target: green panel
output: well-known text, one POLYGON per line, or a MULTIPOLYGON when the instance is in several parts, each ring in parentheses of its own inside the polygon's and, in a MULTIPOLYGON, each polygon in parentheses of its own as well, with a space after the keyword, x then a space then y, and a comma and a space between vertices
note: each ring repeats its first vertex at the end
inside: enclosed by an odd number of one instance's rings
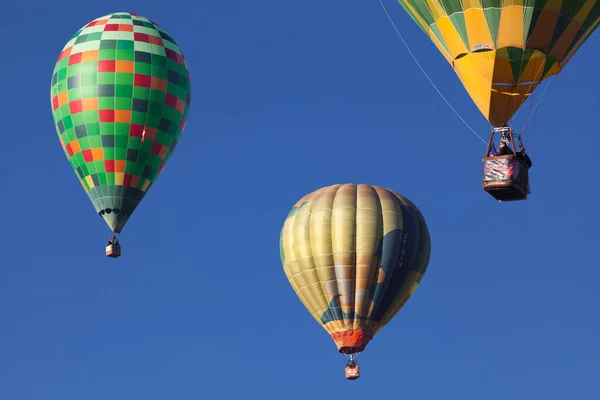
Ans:
POLYGON ((482 7, 486 10, 488 9, 495 8, 499 9, 501 8, 503 4, 503 0, 481 0, 482 7))
POLYGON ((98 97, 98 104, 99 110, 113 110, 114 108, 115 101, 114 97, 98 97))
POLYGON ((100 131, 101 135, 114 135, 114 123, 101 122, 99 125, 100 127, 100 131))
POLYGON ((80 89, 78 88, 74 88, 76 89, 69 89, 67 90, 69 102, 75 100, 79 99, 81 98, 80 89))
POLYGON ((128 174, 133 174, 135 167, 135 162, 131 162, 127 161, 126 164, 125 173, 128 174))
MULTIPOLYGON (((419 0, 397 0, 409 14, 417 24, 419 24, 415 16, 410 10, 409 6, 412 7, 420 18, 421 18, 425 21, 427 25, 431 26, 435 21, 435 20, 429 9, 425 1, 419 0)), ((427 27, 421 27, 427 34, 427 27)))
POLYGON ((115 155, 115 160, 125 160, 126 158, 126 156, 127 148, 123 147, 119 147, 114 149, 115 155))
POLYGON ((114 84, 115 82, 115 73, 111 72, 98 72, 97 75, 97 84, 114 84))
POLYGON ((579 11, 585 4, 589 0, 563 0, 560 11, 561 16, 563 16, 568 19, 573 19, 579 11))
MULTIPOLYGON (((86 121, 86 126, 88 137, 90 141, 96 140, 100 140, 100 124, 98 123, 91 123, 88 121, 86 121)), ((100 146, 95 146, 98 147, 100 146)))
POLYGON ((85 111, 83 112, 86 123, 86 127, 89 135, 95 134, 99 134, 99 125, 98 127, 99 120, 98 111, 96 110, 91 110, 89 111, 85 111))
POLYGON ((136 62, 134 68, 134 70, 135 74, 139 74, 155 76, 160 77, 160 75, 152 75, 152 64, 148 64, 140 62, 136 62))
POLYGON ((594 30, 599 26, 598 22, 600 18, 600 1, 597 1, 592 8, 592 9, 582 25, 582 31, 591 34, 590 29, 594 30))
POLYGON ((134 98, 139 99, 148 99, 150 95, 151 89, 149 88, 134 86, 133 95, 134 98))
MULTIPOLYGON (((494 44, 498 43, 497 42, 498 34, 502 11, 498 6, 494 6, 490 5, 491 6, 484 6, 484 15, 492 37, 494 44)), ((496 3, 501 2, 501 0, 488 0, 487 3, 496 3)))
POLYGON ((105 147, 101 150, 103 150, 103 158, 106 160, 114 160, 114 149, 109 147, 105 147))
POLYGON ((456 13, 450 16, 450 19, 456 30, 460 36, 463 42, 467 49, 469 48, 469 43, 467 30, 466 23, 463 12, 459 12, 461 13, 456 13))
POLYGON ((529 49, 524 51, 520 49, 511 47, 506 49, 509 59, 515 82, 519 80, 522 73, 526 66, 534 51, 529 49))
MULTIPOLYGON (((114 130, 115 136, 125 137, 129 138, 130 124, 128 123, 118 122, 114 124, 114 130)), ((122 139, 118 138, 120 139, 118 140, 124 140, 122 139)))
POLYGON ((134 52, 134 42, 129 40, 121 40, 117 41, 118 59, 122 59, 133 60, 134 52))
POLYGON ((130 98, 122 97, 116 97, 115 100, 115 110, 131 110, 132 102, 131 96, 130 98))
POLYGON ((95 83, 89 85, 83 86, 79 88, 81 98, 94 98, 98 96, 97 87, 95 83))
POLYGON ((451 16, 456 13, 462 13, 462 7, 461 0, 438 0, 438 1, 442 6, 448 16, 451 16))
MULTIPOLYGON (((525 6, 524 11, 524 26, 523 30, 524 38, 524 43, 528 43, 530 37, 535 27, 535 25, 541 13, 541 9, 533 7, 525 6)), ((534 1, 531 2, 534 3, 534 1)))
POLYGON ((550 43, 550 48, 552 48, 560 38, 567 28, 571 22, 571 19, 563 16, 559 16, 557 23, 553 32, 552 39, 550 43))
POLYGON ((92 162, 88 163, 86 163, 86 165, 90 174, 97 174, 98 172, 94 163, 92 162))
POLYGON ((99 49, 98 59, 101 60, 115 60, 116 58, 116 50, 114 49, 102 49, 102 46, 100 51, 99 49))
POLYGON ((544 68, 542 74, 542 79, 546 77, 546 75, 556 63, 556 61, 554 58, 550 57, 548 57, 545 62, 544 68))
POLYGON ((78 76, 82 75, 81 74, 81 65, 79 64, 72 64, 68 66, 67 71, 67 77, 78 76))
POLYGON ((88 140, 86 139, 79 139, 78 141, 81 151, 87 150, 92 148, 91 147, 88 140))
MULTIPOLYGON (((115 75, 115 83, 118 87, 121 86, 126 85, 131 87, 131 90, 133 90, 134 78, 134 74, 130 73, 117 72, 115 75)), ((127 96, 132 98, 133 94, 134 93, 128 93, 127 96)))
POLYGON ((76 126, 84 125, 85 122, 83 113, 76 113, 78 114, 74 114, 71 116, 73 125, 76 126))
POLYGON ((122 135, 117 135, 115 136, 114 137, 115 143, 115 147, 123 149, 127 149, 128 140, 128 136, 122 135))

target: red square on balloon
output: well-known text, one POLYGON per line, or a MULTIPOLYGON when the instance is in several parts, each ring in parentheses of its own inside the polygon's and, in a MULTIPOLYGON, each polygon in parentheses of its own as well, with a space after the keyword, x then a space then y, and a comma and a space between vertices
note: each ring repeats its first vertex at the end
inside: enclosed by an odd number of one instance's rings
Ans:
POLYGON ((79 100, 75 100, 70 102, 69 104, 70 112, 71 114, 75 114, 83 111, 83 108, 82 101, 80 98, 79 100))
POLYGON ((144 131, 144 126, 136 124, 131 124, 130 127, 129 131, 129 135, 135 137, 142 137, 143 129, 144 131))
POLYGON ((82 53, 78 53, 71 55, 69 58, 68 65, 78 64, 81 63, 82 57, 82 53))
POLYGON ((115 122, 115 114, 114 110, 99 110, 99 121, 102 122, 115 122))
POLYGON ((98 72, 115 72, 116 70, 116 61, 114 60, 101 60, 99 61, 98 62, 98 72))
POLYGON ((115 161, 113 160, 105 160, 104 163, 106 172, 115 172, 115 161))
POLYGON ((92 151, 89 149, 87 150, 83 150, 82 153, 83 157, 85 161, 85 162, 89 162, 93 161, 92 151))
POLYGON ((130 186, 131 181, 132 177, 132 174, 124 174, 123 185, 124 186, 130 186))
POLYGON ((136 86, 150 88, 151 86, 151 76, 147 75, 139 74, 135 74, 134 77, 134 85, 136 86))
POLYGON ((151 153, 154 155, 159 156, 160 152, 161 151, 163 146, 159 143, 158 142, 154 142, 151 149, 151 153))

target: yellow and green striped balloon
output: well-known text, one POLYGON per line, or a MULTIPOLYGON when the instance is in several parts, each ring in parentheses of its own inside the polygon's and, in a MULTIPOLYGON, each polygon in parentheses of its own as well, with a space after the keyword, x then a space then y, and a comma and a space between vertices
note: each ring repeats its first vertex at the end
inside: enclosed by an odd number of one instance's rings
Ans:
POLYGON ((600 23, 600 0, 398 0, 411 17, 430 38, 454 69, 474 102, 493 126, 505 126, 522 104, 544 79, 559 73, 600 23))

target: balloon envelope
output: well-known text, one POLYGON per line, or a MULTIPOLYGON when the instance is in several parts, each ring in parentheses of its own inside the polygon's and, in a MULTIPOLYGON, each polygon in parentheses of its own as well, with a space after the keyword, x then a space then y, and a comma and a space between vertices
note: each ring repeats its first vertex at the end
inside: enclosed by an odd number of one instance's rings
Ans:
POLYGON ((398 0, 411 17, 431 39, 453 68, 476 105, 493 126, 505 126, 522 104, 543 80, 558 73, 597 27, 600 20, 600 0, 513 0, 398 0))
POLYGON ((349 354, 362 351, 373 337, 403 306, 418 286, 429 263, 430 251, 430 236, 424 219, 419 210, 410 201, 393 191, 370 185, 339 184, 320 189, 303 197, 295 204, 284 223, 280 241, 281 257, 285 273, 291 285, 302 302, 316 320, 331 336, 340 352, 349 354))
POLYGON ((51 86, 51 101, 54 121, 61 144, 70 163, 96 210, 104 219, 113 232, 120 232, 135 209, 155 181, 174 151, 185 125, 189 109, 191 92, 189 73, 182 53, 174 40, 155 23, 137 14, 118 12, 98 18, 81 28, 64 47, 55 66, 51 86))

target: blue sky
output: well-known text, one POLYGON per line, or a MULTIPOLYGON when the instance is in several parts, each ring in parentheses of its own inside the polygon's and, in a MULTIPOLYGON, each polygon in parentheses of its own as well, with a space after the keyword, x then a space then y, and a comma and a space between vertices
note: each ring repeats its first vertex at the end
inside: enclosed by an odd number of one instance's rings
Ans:
MULTIPOLYGON (((597 399, 600 394, 598 370, 600 324, 598 202, 598 109, 600 34, 593 35, 549 88, 524 140, 534 164, 531 171, 532 195, 527 202, 497 204, 480 186, 483 145, 440 99, 403 47, 377 1, 171 1, 23 2, 5 3, 0 33, 4 37, 0 73, 4 79, 0 104, 3 110, 2 227, 3 254, 0 272, 0 398, 8 400, 203 399, 329 399, 359 396, 422 399, 597 399), (57 56, 71 35, 90 20, 114 11, 134 11, 160 23, 183 48, 191 73, 193 89, 189 121, 175 154, 121 235, 125 254, 118 261, 105 258, 102 252, 110 231, 92 207, 67 162, 54 129, 49 98, 50 79, 57 56), (290 208, 301 196, 325 185, 348 182, 376 184, 396 190, 418 204, 428 223, 433 243, 431 263, 421 286, 406 307, 375 338, 360 358, 363 377, 353 383, 343 379, 344 358, 336 352, 334 343, 305 310, 287 282, 279 258, 279 231, 290 208)), ((389 11, 420 62, 460 114, 486 138, 489 127, 442 56, 395 1, 386 0, 389 11)), ((519 115, 516 126, 527 118, 519 115)))

